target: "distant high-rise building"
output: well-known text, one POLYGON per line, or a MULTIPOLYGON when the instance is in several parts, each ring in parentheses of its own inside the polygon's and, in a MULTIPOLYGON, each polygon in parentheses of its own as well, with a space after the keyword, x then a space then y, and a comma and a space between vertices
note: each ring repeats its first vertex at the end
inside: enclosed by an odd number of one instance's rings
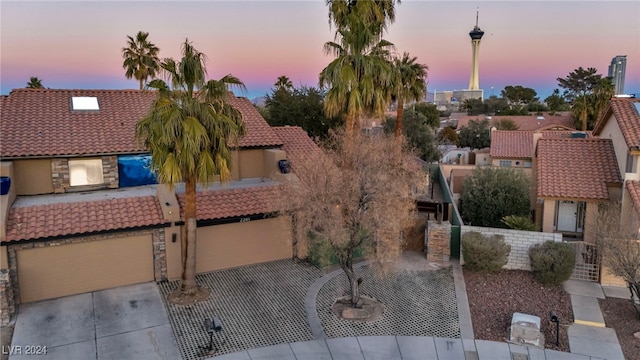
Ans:
POLYGON ((626 64, 626 55, 619 55, 612 58, 611 63, 608 69, 608 75, 612 80, 615 87, 615 94, 617 95, 624 94, 624 87, 626 64))
POLYGON ((471 72, 470 76, 468 90, 479 90, 479 54, 480 42, 484 32, 480 29, 478 25, 478 21, 479 9, 477 9, 476 18, 476 24, 472 31, 469 34, 471 38, 472 46, 472 63, 471 72))

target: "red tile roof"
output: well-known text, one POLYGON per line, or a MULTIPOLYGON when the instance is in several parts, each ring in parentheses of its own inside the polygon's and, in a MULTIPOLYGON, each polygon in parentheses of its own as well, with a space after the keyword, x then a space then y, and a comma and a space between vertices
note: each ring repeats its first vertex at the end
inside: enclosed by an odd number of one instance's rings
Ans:
MULTIPOLYGON (((278 206, 274 200, 278 193, 278 185, 265 185, 242 188, 213 190, 197 192, 197 220, 211 220, 260 214, 272 212, 277 210, 278 206)), ((185 194, 180 192, 177 196, 181 212, 181 217, 184 221, 185 194)))
POLYGON ((618 167, 612 141, 608 139, 591 138, 583 139, 538 139, 537 150, 537 197, 548 197, 552 198, 609 200, 608 184, 622 184, 622 179, 618 167))
MULTIPOLYGON (((91 155, 111 153, 137 153, 146 151, 135 140, 135 126, 138 120, 146 115, 157 94, 153 91, 123 90, 62 90, 40 89, 16 89, 0 102, 0 157, 7 158, 39 156, 82 155, 91 155), (71 96, 83 96, 98 97, 99 111, 71 111, 71 96)), ((283 144, 250 102, 245 98, 232 97, 229 102, 238 108, 243 114, 248 133, 238 142, 241 147, 276 146, 283 144)))
MULTIPOLYGON (((533 156, 533 137, 534 131, 520 131, 494 130, 491 134, 491 138, 490 157, 495 158, 522 159, 531 159, 533 156)), ((540 131, 542 138, 570 138, 573 131, 540 131)))
POLYGON ((69 236, 158 225, 168 223, 164 218, 156 196, 144 196, 71 203, 61 203, 11 208, 8 216, 6 236, 1 242, 42 239, 52 237, 69 236))
POLYGON ((523 159, 532 158, 533 148, 533 132, 529 131, 507 131, 495 130, 491 132, 491 139, 490 156, 493 158, 504 158, 523 159))
MULTIPOLYGON (((518 127, 518 130, 523 131, 531 131, 545 129, 554 130, 558 129, 560 130, 575 129, 572 115, 544 115, 544 120, 539 120, 537 115, 531 115, 529 116, 491 116, 490 123, 492 124, 496 121, 508 119, 512 120, 518 127)), ((457 130, 459 130, 464 126, 468 126, 470 120, 482 120, 489 117, 483 115, 467 116, 462 116, 458 119, 457 130)))
POLYGON ((632 201, 633 207, 637 210, 635 211, 640 212, 640 181, 632 181, 630 180, 626 182, 626 188, 630 195, 632 201))
POLYGON ((283 150, 287 153, 287 157, 291 159, 306 157, 315 157, 320 151, 320 149, 300 126, 285 126, 283 127, 274 127, 272 128, 280 139, 282 139, 283 145, 283 150))
POLYGON ((640 115, 636 106, 640 106, 640 99, 630 98, 612 98, 604 115, 596 125, 593 131, 594 135, 600 135, 605 125, 612 115, 614 116, 622 133, 629 150, 640 150, 640 115))

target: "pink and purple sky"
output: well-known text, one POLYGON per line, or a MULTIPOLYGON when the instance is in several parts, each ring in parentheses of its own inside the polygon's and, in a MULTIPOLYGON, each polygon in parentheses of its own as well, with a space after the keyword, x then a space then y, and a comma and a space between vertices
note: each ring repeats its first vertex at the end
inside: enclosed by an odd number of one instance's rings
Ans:
MULTIPOLYGON (((195 2, 139 1, 4 1, 0 3, 1 36, 0 75, 1 94, 8 94, 12 89, 24 87, 31 76, 38 76, 48 88, 137 89, 138 81, 125 79, 121 53, 127 35, 135 35, 139 29, 150 33, 149 39, 160 48, 160 57, 180 57, 180 44, 188 37, 198 49, 207 55, 209 76, 216 79, 230 72, 246 83, 247 92, 239 95, 255 98, 269 93, 278 76, 287 75, 295 85, 317 86, 318 73, 333 59, 323 53, 323 44, 334 37, 328 23, 328 10, 324 1, 199 1, 195 2)), ((627 55, 625 92, 640 94, 640 1, 430 1, 404 0, 397 7, 396 23, 392 24, 386 38, 395 43, 398 54, 406 51, 428 66, 428 88, 430 92, 467 88, 471 63, 471 46, 468 34, 475 24, 476 6, 480 8, 479 25, 485 33, 480 46, 480 86, 487 96, 498 95, 507 84, 534 88, 542 100, 558 87, 556 78, 565 76, 578 67, 594 67, 606 77, 611 59, 617 55, 627 55)))

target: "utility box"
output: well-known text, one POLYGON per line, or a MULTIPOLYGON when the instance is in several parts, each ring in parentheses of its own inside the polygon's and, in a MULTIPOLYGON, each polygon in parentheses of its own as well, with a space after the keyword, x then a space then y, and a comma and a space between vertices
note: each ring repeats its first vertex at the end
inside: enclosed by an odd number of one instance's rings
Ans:
POLYGON ((530 315, 517 312, 513 314, 510 330, 510 342, 525 345, 531 345, 539 347, 544 347, 544 337, 541 331, 541 321, 538 316, 530 315))

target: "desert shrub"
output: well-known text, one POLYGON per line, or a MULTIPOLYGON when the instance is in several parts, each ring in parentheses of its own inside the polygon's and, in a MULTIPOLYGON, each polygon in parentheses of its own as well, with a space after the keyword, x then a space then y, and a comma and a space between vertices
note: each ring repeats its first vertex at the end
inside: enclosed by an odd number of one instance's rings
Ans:
POLYGON ((573 271, 575 264, 575 251, 568 243, 548 241, 544 243, 535 245, 529 249, 529 255, 533 276, 540 282, 544 284, 559 284, 569 279, 573 271))
POLYGON ((536 231, 538 230, 537 225, 532 222, 528 217, 522 216, 510 215, 502 218, 502 222, 510 228, 515 230, 536 231))
POLYGON ((461 245, 465 266, 471 270, 482 272, 498 272, 508 261, 508 257, 511 250, 511 246, 505 243, 502 235, 485 236, 478 232, 469 232, 462 235, 461 245))

